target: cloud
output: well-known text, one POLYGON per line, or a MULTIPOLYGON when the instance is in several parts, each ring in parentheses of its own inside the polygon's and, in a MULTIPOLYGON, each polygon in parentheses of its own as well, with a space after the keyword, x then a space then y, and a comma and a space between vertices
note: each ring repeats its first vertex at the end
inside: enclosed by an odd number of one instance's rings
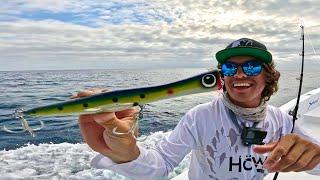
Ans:
MULTIPOLYGON (((164 66, 188 66, 192 65, 205 67, 214 63, 214 53, 223 48, 233 40, 243 37, 250 37, 265 43, 279 63, 290 62, 295 63, 301 48, 299 23, 303 17, 307 35, 306 49, 309 54, 314 53, 310 43, 310 39, 316 51, 320 52, 320 22, 318 21, 320 2, 316 1, 290 1, 286 4, 279 0, 259 2, 241 0, 235 1, 209 0, 164 0, 158 1, 154 0, 104 1, 93 1, 85 0, 81 1, 71 0, 67 1, 57 0, 21 0, 5 2, 0 8, 0 38, 0 55, 1 70, 37 67, 45 68, 47 63, 56 64, 54 68, 71 68, 80 61, 79 68, 93 68, 97 67, 94 63, 98 63, 100 68, 117 68, 117 63, 123 66, 133 67, 146 65, 155 67, 164 66), (4 67, 6 61, 16 62, 4 67), (107 63, 111 66, 102 66, 107 63)), ((319 63, 319 58, 313 55, 311 59, 315 63, 319 63)))

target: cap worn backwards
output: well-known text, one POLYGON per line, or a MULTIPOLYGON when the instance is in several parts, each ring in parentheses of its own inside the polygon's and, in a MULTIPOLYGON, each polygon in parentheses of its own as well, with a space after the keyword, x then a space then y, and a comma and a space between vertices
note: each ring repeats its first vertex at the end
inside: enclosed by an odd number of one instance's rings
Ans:
POLYGON ((216 57, 217 61, 221 64, 223 63, 230 58, 236 56, 251 56, 256 58, 266 63, 271 63, 272 61, 272 56, 270 52, 267 49, 265 45, 259 42, 252 39, 246 38, 242 38, 235 41, 230 44, 224 49, 216 53, 216 57))

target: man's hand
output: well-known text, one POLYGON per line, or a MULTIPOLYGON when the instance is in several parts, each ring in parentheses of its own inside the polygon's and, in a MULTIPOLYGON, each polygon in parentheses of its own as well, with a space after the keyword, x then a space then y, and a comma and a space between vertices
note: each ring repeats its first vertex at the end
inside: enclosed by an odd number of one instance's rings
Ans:
POLYGON ((253 150, 257 153, 263 154, 264 153, 270 152, 263 166, 270 172, 288 172, 293 171, 297 172, 304 171, 312 169, 320 163, 320 149, 319 145, 317 145, 307 140, 302 138, 296 134, 289 134, 278 140, 280 141, 269 144, 263 145, 256 145, 253 150))
MULTIPOLYGON (((129 109, 117 112, 107 112, 96 114, 88 114, 79 116, 79 124, 81 133, 84 140, 93 150, 102 154, 108 157, 112 160, 117 163, 122 163, 131 161, 137 158, 140 153, 138 148, 136 145, 136 141, 132 134, 122 135, 113 135, 112 130, 117 127, 117 132, 127 132, 132 126, 135 120, 135 116, 138 112, 138 110, 134 108, 129 109)), ((107 90, 95 89, 91 89, 89 90, 82 91, 77 94, 71 97, 72 99, 82 97, 84 97, 99 93, 106 91, 107 90)))

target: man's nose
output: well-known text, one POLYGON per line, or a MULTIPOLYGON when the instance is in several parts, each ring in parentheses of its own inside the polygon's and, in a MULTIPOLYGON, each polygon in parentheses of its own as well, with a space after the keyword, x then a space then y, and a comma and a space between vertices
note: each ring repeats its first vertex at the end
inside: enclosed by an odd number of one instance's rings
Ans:
POLYGON ((243 71, 242 67, 240 66, 239 65, 236 73, 234 76, 234 78, 246 78, 247 76, 243 71))

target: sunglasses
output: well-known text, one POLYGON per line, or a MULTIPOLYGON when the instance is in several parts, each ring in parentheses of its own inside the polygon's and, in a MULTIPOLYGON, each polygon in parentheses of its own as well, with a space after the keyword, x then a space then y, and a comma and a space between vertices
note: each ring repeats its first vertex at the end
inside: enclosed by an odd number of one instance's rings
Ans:
POLYGON ((231 62, 227 62, 222 64, 221 67, 222 74, 225 76, 234 76, 237 72, 239 66, 241 66, 242 69, 245 75, 246 74, 248 76, 256 76, 260 74, 262 70, 263 67, 262 62, 258 61, 253 59, 253 60, 246 61, 245 63, 241 64, 239 64, 231 62))

